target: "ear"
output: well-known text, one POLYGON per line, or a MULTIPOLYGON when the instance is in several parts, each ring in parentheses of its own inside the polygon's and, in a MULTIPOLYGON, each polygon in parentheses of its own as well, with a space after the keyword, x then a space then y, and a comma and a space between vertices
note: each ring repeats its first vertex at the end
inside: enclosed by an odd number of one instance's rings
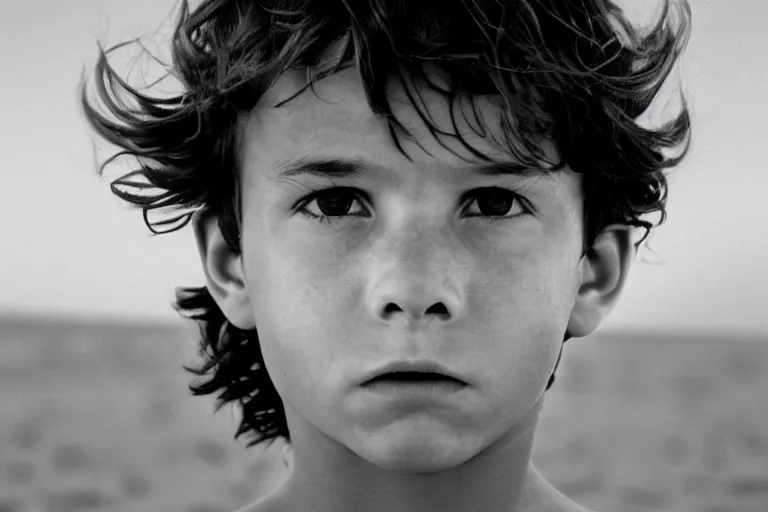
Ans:
POLYGON ((580 262, 582 277, 581 283, 569 321, 567 331, 574 337, 583 337, 593 332, 608 315, 618 300, 626 280, 630 266, 635 254, 635 247, 632 242, 632 226, 624 225, 611 225, 604 229, 587 253, 580 262))
POLYGON ((240 254, 232 249, 225 241, 218 224, 218 219, 210 210, 202 209, 194 213, 191 221, 206 280, 207 289, 229 322, 239 329, 253 329, 255 325, 250 300, 248 296, 242 268, 242 259, 240 254))

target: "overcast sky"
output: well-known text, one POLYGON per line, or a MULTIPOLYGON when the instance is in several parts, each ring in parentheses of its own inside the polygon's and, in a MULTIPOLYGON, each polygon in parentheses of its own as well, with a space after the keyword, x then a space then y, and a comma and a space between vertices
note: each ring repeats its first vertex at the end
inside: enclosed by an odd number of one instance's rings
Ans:
MULTIPOLYGON (((36 2, 8 2, 0 19, 0 55, 4 68, 0 91, 0 159, 3 181, 0 191, 0 255, 0 311, 49 312, 170 319, 177 317, 169 306, 175 286, 204 284, 191 230, 150 238, 138 211, 130 209, 109 193, 108 182, 95 176, 90 133, 77 110, 76 88, 82 66, 90 69, 95 61, 97 38, 106 46, 136 36, 149 37, 171 11, 175 0, 43 0, 36 2)), ((624 295, 606 325, 619 329, 687 329, 768 333, 768 214, 766 210, 768 175, 766 164, 768 101, 768 30, 768 2, 761 0, 693 0, 693 36, 680 70, 691 103, 695 132, 689 159, 670 176, 669 221, 650 238, 654 253, 647 252, 633 268, 624 295)), ((625 0, 622 4, 647 5, 645 0, 625 0)))

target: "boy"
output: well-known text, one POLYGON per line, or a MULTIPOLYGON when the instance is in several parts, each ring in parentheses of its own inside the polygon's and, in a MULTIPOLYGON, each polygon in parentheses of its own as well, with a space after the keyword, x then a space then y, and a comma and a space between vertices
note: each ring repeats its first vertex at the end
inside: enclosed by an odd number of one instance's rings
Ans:
POLYGON ((185 88, 180 96, 164 100, 134 93, 135 108, 110 97, 133 89, 118 80, 102 53, 97 69, 100 98, 120 122, 111 121, 90 106, 81 84, 82 108, 98 133, 140 159, 140 168, 112 184, 115 194, 143 208, 147 225, 157 234, 192 222, 207 286, 179 290, 176 308, 200 324, 202 366, 188 369, 207 379, 190 387, 195 394, 219 393, 219 404, 240 403, 244 417, 236 436, 251 435, 251 445, 285 438, 293 452, 286 481, 243 511, 563 512, 584 510, 548 484, 531 462, 532 441, 546 390, 552 385, 564 340, 593 333, 617 301, 637 246, 631 238, 633 227, 652 229, 644 214, 666 211, 666 181, 662 170, 677 164, 688 149, 689 119, 684 100, 681 114, 659 129, 642 128, 635 121, 649 106, 688 40, 689 7, 679 3, 680 23, 674 29, 666 3, 658 24, 641 38, 616 8, 603 0, 453 0, 410 2, 390 0, 205 0, 191 15, 185 1, 173 40, 174 72, 185 88), (173 219, 151 222, 150 212, 180 209, 173 219), (661 151, 683 147, 674 159, 661 151))

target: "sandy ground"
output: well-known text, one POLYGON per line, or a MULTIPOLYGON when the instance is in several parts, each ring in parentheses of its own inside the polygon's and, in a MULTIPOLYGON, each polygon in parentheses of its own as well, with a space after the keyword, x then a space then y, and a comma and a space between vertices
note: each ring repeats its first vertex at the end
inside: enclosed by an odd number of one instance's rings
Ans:
MULTIPOLYGON (((186 387, 192 378, 180 366, 194 361, 194 335, 182 327, 61 323, 5 319, 0 324, 0 512, 71 512, 92 510, 134 512, 230 512, 252 501, 285 475, 275 471, 272 480, 256 484, 269 467, 282 467, 280 443, 267 451, 233 440, 237 413, 225 408, 214 416, 212 397, 192 397, 186 387)), ((534 459, 544 475, 566 495, 599 512, 768 512, 768 339, 727 339, 723 337, 599 335, 568 341, 554 388, 548 394, 534 449, 534 459)))

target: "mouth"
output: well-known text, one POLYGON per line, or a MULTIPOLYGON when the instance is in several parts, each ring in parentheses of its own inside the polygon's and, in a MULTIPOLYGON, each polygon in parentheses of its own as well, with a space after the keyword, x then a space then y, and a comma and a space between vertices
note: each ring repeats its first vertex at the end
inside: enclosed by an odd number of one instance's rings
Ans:
POLYGON ((401 384, 405 385, 412 384, 448 384, 454 386, 459 385, 464 387, 467 383, 450 376, 432 372, 399 371, 388 372, 378 376, 366 382, 363 386, 370 386, 381 383, 390 384, 401 384))
POLYGON ((379 367, 368 373, 362 381, 362 386, 370 389, 383 390, 424 390, 457 389, 470 386, 455 371, 432 360, 422 359, 418 360, 406 360, 394 361, 379 367))

